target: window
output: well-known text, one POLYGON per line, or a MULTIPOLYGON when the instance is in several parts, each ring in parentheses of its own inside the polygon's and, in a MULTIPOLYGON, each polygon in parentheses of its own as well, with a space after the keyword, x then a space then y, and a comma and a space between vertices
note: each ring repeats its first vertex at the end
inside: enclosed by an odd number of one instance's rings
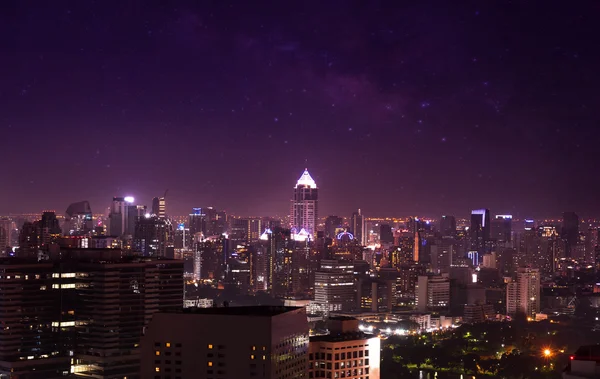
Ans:
POLYGON ((158 351, 155 351, 155 355, 158 356, 160 356, 160 351, 156 350, 158 351))
POLYGON ((212 367, 213 366, 213 362, 211 361, 209 361, 207 365, 209 366, 207 367, 212 367))
POLYGON ((213 349, 213 345, 212 344, 208 344, 208 349, 213 349))
POLYGON ((155 367, 155 372, 160 372, 160 367, 155 367))
POLYGON ((165 346, 168 348, 172 347, 171 346, 171 343, 170 342, 166 342, 165 346))

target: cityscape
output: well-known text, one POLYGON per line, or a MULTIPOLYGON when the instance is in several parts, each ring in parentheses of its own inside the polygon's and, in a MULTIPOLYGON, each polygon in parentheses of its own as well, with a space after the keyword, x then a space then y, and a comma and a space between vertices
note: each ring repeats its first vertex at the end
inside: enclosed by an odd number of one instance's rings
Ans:
POLYGON ((34 215, 6 215, 0 219, 2 310, 2 375, 17 378, 50 378, 71 375, 97 378, 191 378, 201 370, 205 378, 275 377, 388 378, 462 375, 500 377, 583 377, 600 332, 600 270, 599 221, 581 219, 575 212, 566 212, 555 220, 516 219, 507 214, 495 214, 486 208, 472 210, 467 218, 444 214, 436 219, 412 217, 390 219, 370 217, 359 209, 345 216, 319 215, 319 186, 306 168, 290 188, 290 215, 280 220, 274 217, 235 217, 212 207, 193 207, 188 216, 170 216, 168 191, 149 200, 149 207, 130 195, 115 197, 104 213, 94 213, 88 200, 72 203, 63 212, 47 211, 34 215))
POLYGON ((86 0, 3 0, 0 7, 0 139, 3 167, 0 200, 0 379, 600 379, 600 177, 598 173, 600 60, 598 2, 434 0, 315 1, 173 0, 160 1, 86 0))

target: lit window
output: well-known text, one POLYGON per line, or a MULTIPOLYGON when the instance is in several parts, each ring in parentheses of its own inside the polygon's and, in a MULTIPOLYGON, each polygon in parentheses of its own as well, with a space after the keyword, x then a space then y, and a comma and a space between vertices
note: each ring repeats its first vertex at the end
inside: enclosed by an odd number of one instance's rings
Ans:
POLYGON ((252 350, 255 351, 256 350, 256 346, 252 346, 252 350))
POLYGON ((155 351, 155 355, 158 356, 160 356, 160 351, 156 350, 158 351, 155 351))
POLYGON ((213 349, 213 345, 212 344, 208 344, 208 349, 213 349))
POLYGON ((169 342, 167 342, 166 345, 167 348, 171 347, 171 343, 169 342))
POLYGON ((253 355, 250 356, 251 359, 255 359, 255 356, 253 355))
POLYGON ((264 354, 262 358, 264 360, 266 360, 266 356, 264 354))
POLYGON ((155 367, 155 372, 160 372, 160 367, 155 367))
POLYGON ((209 361, 208 363, 208 367, 212 367, 213 366, 213 362, 209 361))

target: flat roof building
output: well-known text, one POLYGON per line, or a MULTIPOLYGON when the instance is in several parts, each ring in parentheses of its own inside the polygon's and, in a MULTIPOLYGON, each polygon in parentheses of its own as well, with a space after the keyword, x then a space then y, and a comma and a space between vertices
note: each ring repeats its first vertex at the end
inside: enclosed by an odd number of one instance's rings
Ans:
POLYGON ((358 329, 358 319, 342 316, 329 318, 328 326, 330 335, 316 336, 310 338, 309 357, 309 378, 335 378, 358 379, 380 379, 380 340, 378 336, 364 333, 358 329))
POLYGON ((198 377, 209 379, 236 379, 256 377, 269 379, 298 378, 307 378, 309 334, 307 316, 304 308, 260 306, 248 307, 189 308, 184 311, 175 313, 159 313, 155 314, 142 340, 141 348, 142 354, 141 379, 174 378, 184 379, 198 377))

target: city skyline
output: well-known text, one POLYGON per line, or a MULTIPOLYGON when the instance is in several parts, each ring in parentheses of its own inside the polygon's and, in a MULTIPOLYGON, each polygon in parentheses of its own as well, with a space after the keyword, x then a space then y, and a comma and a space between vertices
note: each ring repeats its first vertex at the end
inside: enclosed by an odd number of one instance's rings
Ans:
POLYGON ((5 59, 0 75, 3 86, 0 99, 5 106, 0 121, 5 156, 10 158, 0 196, 11 201, 0 203, 0 213, 60 209, 75 201, 88 200, 95 211, 108 206, 110 197, 133 194, 148 203, 168 189, 172 213, 184 214, 190 207, 207 204, 239 214, 286 214, 290 188, 299 172, 307 165, 322 188, 320 199, 322 214, 348 214, 360 207, 367 216, 406 213, 455 214, 483 207, 500 212, 535 217, 574 211, 584 216, 600 214, 595 197, 600 185, 595 169, 597 98, 599 54, 588 41, 595 29, 593 3, 581 3, 575 8, 545 3, 542 18, 537 4, 453 3, 434 1, 405 5, 382 3, 341 7, 334 3, 275 4, 256 6, 237 1, 205 7, 192 3, 173 6, 88 2, 27 4, 8 0, 0 17, 5 59))

